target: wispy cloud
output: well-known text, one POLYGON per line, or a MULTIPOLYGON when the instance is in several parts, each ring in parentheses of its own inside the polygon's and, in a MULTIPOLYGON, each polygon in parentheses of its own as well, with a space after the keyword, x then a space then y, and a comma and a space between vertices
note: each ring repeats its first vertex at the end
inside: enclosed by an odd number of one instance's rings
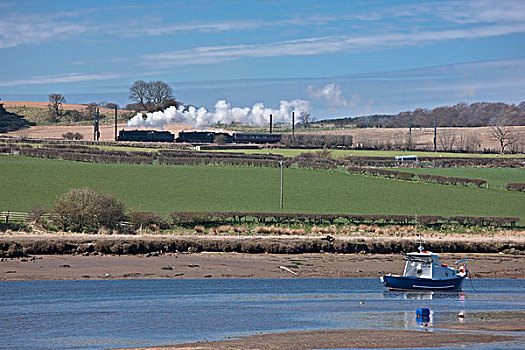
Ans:
POLYGON ((41 18, 37 16, 30 17, 14 15, 0 18, 0 49, 4 48, 15 47, 23 45, 39 44, 53 40, 60 40, 82 34, 86 33, 90 30, 89 26, 78 23, 63 21, 59 21, 49 18, 41 18))
MULTIPOLYGON (((82 8, 82 10, 57 12, 50 14, 5 12, 0 19, 0 49, 25 45, 40 44, 54 40, 62 40, 95 33, 127 37, 167 36, 187 32, 195 32, 215 34, 234 31, 248 31, 291 26, 295 28, 322 27, 326 32, 326 25, 338 23, 330 34, 340 33, 355 25, 361 25, 370 30, 381 30, 385 18, 402 18, 405 24, 440 21, 446 26, 456 25, 489 24, 497 25, 503 23, 520 25, 525 22, 525 1, 499 0, 496 5, 491 0, 479 0, 477 1, 453 1, 419 2, 401 5, 387 5, 371 10, 367 8, 355 10, 351 13, 345 13, 344 9, 336 13, 298 13, 294 16, 263 21, 256 18, 237 19, 233 18, 220 21, 194 21, 188 22, 181 18, 175 22, 171 19, 153 15, 149 11, 158 11, 157 7, 152 8, 145 6, 129 6, 126 10, 141 10, 141 18, 123 12, 121 7, 82 8), (119 13, 111 21, 98 19, 99 14, 109 12, 119 13), (374 23, 372 27, 367 23, 374 23)), ((13 7, 11 2, 0 2, 0 7, 13 7)))
POLYGON ((252 57, 303 56, 319 55, 347 51, 365 51, 389 48, 425 45, 433 42, 462 39, 467 40, 505 35, 525 32, 525 23, 521 24, 482 26, 465 29, 456 29, 437 31, 428 31, 404 33, 386 33, 379 35, 365 36, 332 36, 308 38, 261 44, 247 44, 223 46, 207 46, 190 49, 155 54, 143 55, 142 58, 146 64, 164 67, 193 64, 207 64, 252 57))
POLYGON ((36 76, 29 78, 23 79, 19 79, 8 81, 0 81, 0 86, 8 86, 31 85, 40 85, 62 83, 69 83, 91 81, 110 80, 124 77, 128 76, 127 74, 115 73, 86 74, 84 73, 69 73, 67 74, 63 74, 48 76, 36 76))

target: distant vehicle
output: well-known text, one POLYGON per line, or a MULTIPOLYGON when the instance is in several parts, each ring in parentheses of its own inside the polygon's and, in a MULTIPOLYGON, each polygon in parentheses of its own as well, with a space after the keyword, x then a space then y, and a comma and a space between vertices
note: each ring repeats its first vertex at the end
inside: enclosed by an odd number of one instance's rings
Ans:
POLYGON ((227 143, 231 143, 234 141, 234 137, 228 133, 221 132, 207 131, 192 131, 188 132, 180 131, 177 137, 174 141, 180 143, 186 142, 185 143, 197 144, 202 143, 215 143, 216 138, 220 136, 223 140, 220 142, 227 143))
POLYGON ((174 134, 168 131, 144 130, 121 130, 117 139, 117 141, 126 141, 149 142, 174 142, 174 134))
POLYGON ((405 156, 397 156, 395 157, 395 161, 397 165, 412 164, 417 164, 418 162, 418 157, 415 155, 409 155, 405 156))
POLYGON ((254 133, 234 133, 234 139, 236 143, 257 143, 261 144, 270 143, 276 143, 280 142, 281 138, 280 134, 255 133, 254 133))
POLYGON ((221 137, 221 142, 226 144, 233 143, 254 143, 258 144, 275 143, 281 142, 281 134, 253 133, 233 133, 231 134, 223 132, 207 131, 192 131, 188 132, 180 131, 174 142, 185 142, 194 144, 203 143, 215 143, 217 138, 221 137))

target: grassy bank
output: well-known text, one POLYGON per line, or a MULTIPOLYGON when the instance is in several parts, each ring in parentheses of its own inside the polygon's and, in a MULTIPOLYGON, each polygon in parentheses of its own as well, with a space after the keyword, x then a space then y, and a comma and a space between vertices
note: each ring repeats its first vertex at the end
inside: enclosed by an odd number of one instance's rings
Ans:
MULTIPOLYGON (((111 236, 101 235, 95 236, 72 235, 50 237, 28 236, 0 237, 0 257, 15 257, 38 254, 145 254, 149 253, 206 252, 231 252, 257 254, 267 253, 276 254, 331 253, 374 253, 385 254, 406 252, 414 249, 414 239, 394 238, 338 238, 333 241, 315 237, 207 237, 202 236, 190 237, 164 236, 135 237, 131 236, 111 236)), ((424 247, 434 252, 451 253, 483 253, 520 252, 525 250, 525 243, 513 240, 499 239, 486 240, 480 239, 427 239, 424 247)))
MULTIPOLYGON (((131 210, 152 211, 164 216, 173 211, 248 211, 279 212, 280 169, 276 168, 221 166, 176 166, 87 163, 3 155, 0 159, 0 178, 2 182, 0 189, 0 210, 22 211, 27 212, 35 205, 53 206, 57 196, 73 188, 89 187, 95 190, 115 194, 131 210)), ((515 216, 525 220, 525 195, 511 192, 400 181, 349 174, 341 171, 331 171, 304 169, 284 169, 284 212, 439 215, 448 216, 462 215, 477 216, 515 216)))

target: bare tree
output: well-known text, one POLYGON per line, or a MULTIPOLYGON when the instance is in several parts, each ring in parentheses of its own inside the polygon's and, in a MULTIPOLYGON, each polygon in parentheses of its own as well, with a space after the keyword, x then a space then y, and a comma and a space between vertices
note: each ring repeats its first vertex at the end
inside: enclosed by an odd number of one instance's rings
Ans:
POLYGON ((442 149, 444 150, 442 151, 448 151, 452 150, 456 142, 456 134, 454 130, 448 130, 446 129, 441 131, 438 138, 442 149))
POLYGON ((50 118, 54 123, 58 122, 62 116, 62 112, 61 108, 62 104, 66 102, 64 95, 57 93, 52 93, 48 95, 49 102, 48 107, 50 118))
POLYGON ((145 110, 147 109, 146 104, 148 102, 149 92, 149 84, 143 80, 139 80, 134 82, 131 86, 129 90, 129 99, 132 100, 136 102, 145 110))
POLYGON ((310 113, 305 112, 301 112, 298 117, 299 122, 306 128, 314 119, 311 115, 310 113))
POLYGON ((173 99, 173 91, 171 87, 166 83, 162 81, 157 81, 153 82, 149 82, 149 94, 150 100, 152 104, 155 109, 163 106, 164 102, 169 99, 173 99))
POLYGON ((479 149, 481 142, 480 138, 475 134, 473 133, 469 133, 465 134, 461 134, 458 141, 458 146, 461 151, 472 152, 473 152, 479 149))
POLYGON ((168 84, 162 81, 151 81, 147 82, 140 80, 134 82, 130 88, 129 98, 139 104, 144 109, 148 111, 154 111, 164 107, 167 101, 171 101, 174 99, 173 90, 168 84))
POLYGON ((501 153, 504 153, 505 149, 517 141, 517 136, 513 128, 509 126, 509 120, 507 114, 501 114, 496 117, 490 122, 491 134, 492 138, 498 142, 500 146, 501 153))

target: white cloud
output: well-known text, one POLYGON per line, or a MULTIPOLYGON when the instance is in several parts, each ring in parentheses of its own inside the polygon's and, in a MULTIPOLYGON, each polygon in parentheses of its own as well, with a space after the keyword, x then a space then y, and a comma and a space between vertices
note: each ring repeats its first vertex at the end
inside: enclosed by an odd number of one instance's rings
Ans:
POLYGON ((520 24, 480 26, 463 29, 455 29, 436 31, 426 31, 405 33, 401 32, 384 33, 379 35, 347 36, 334 36, 316 37, 260 44, 245 44, 222 46, 203 46, 190 49, 162 53, 145 55, 141 57, 145 64, 164 67, 194 64, 207 64, 252 57, 303 56, 317 55, 348 51, 366 51, 390 48, 416 46, 428 44, 434 42, 453 40, 467 40, 505 35, 525 32, 525 23, 520 24))
POLYGON ((8 81, 0 81, 0 86, 36 85, 51 84, 60 83, 68 83, 90 81, 111 80, 113 79, 125 77, 126 75, 118 73, 105 73, 95 74, 73 73, 69 73, 67 74, 62 74, 51 76, 36 76, 29 78, 23 79, 19 79, 8 81))
POLYGON ((329 83, 320 88, 317 88, 313 85, 308 85, 307 90, 308 95, 312 98, 323 99, 327 102, 330 107, 353 107, 353 103, 350 103, 343 95, 342 89, 340 85, 336 83, 329 83))
POLYGON ((63 21, 57 21, 50 18, 42 18, 38 16, 16 16, 8 16, 0 17, 0 49, 4 48, 15 47, 23 45, 38 44, 49 41, 56 40, 61 40, 85 33, 93 29, 85 25, 78 23, 63 21))

